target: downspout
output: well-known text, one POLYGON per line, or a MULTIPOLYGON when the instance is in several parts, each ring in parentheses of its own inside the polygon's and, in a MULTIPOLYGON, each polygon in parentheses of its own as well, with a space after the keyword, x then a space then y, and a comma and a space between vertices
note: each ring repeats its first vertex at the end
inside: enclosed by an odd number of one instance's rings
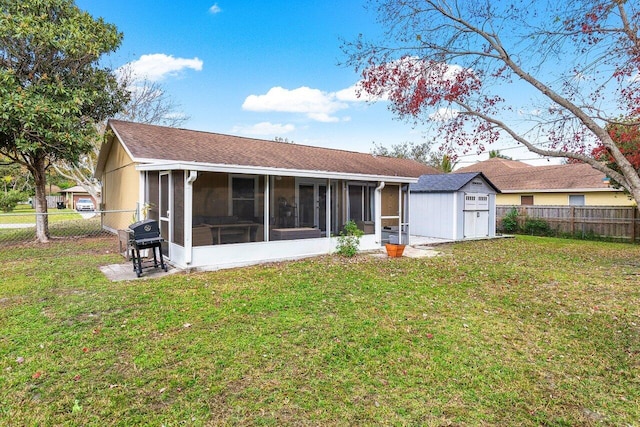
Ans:
POLYGON ((381 244, 382 240, 381 234, 382 232, 381 218, 382 214, 381 212, 382 208, 382 200, 381 193, 385 186, 385 182, 381 181, 375 189, 375 219, 374 226, 376 239, 376 243, 381 244))
POLYGON ((403 244, 402 233, 403 235, 403 213, 402 192, 402 185, 398 185, 399 190, 398 197, 398 213, 399 217, 398 222, 398 242, 399 244, 403 244))
POLYGON ((185 234, 184 232, 185 241, 185 265, 191 265, 193 256, 192 235, 193 209, 193 184, 196 180, 198 176, 198 171, 190 170, 185 182, 184 203, 185 211, 184 220, 185 234))

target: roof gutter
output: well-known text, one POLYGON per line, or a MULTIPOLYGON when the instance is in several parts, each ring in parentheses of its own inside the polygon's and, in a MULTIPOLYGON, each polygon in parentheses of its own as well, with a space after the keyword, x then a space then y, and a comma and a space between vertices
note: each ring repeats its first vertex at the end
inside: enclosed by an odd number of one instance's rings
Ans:
POLYGON ((315 178, 339 179, 365 181, 383 181, 397 183, 416 183, 419 177, 397 176, 389 176, 328 171, 292 169, 239 165, 217 164, 204 164, 196 162, 170 162, 153 160, 149 160, 149 163, 143 163, 136 165, 136 169, 142 171, 185 170, 192 171, 196 170, 202 172, 216 172, 260 175, 289 176, 315 178))

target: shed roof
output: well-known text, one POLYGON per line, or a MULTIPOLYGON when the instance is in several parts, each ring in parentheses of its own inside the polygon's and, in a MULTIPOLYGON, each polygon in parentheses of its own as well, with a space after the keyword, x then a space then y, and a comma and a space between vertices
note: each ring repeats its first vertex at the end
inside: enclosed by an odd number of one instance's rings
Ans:
POLYGON ((457 170, 456 173, 477 172, 482 172, 503 192, 534 191, 589 190, 609 190, 606 180, 606 175, 587 164, 575 164, 540 166, 533 166, 517 161, 493 158, 457 170))
MULTIPOLYGON (((171 162, 181 162, 196 165, 218 165, 262 168, 279 171, 309 171, 358 175, 417 178, 421 175, 440 173, 436 169, 413 160, 380 156, 364 153, 249 138, 222 134, 144 124, 115 120, 109 120, 109 126, 134 161, 139 164, 167 164, 171 162)), ((106 161, 102 151, 109 151, 102 149, 96 174, 103 168, 106 161)))
POLYGON ((469 173, 465 173, 429 175, 421 175, 417 183, 410 185, 410 191, 414 193, 457 192, 474 179, 479 177, 484 180, 487 184, 497 192, 500 192, 493 183, 486 178, 482 172, 471 172, 469 173))

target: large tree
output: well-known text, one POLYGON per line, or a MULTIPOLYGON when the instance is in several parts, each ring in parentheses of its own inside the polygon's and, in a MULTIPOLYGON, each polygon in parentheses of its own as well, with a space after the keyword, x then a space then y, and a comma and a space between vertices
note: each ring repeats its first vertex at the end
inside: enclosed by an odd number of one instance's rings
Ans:
MULTIPOLYGON (((130 92, 130 98, 122 110, 113 116, 118 119, 148 124, 157 124, 165 126, 176 127, 188 120, 188 116, 178 111, 179 106, 166 92, 160 83, 145 78, 141 79, 137 77, 131 67, 127 65, 119 69, 117 73, 120 84, 130 92)), ((80 185, 100 204, 101 200, 101 184, 94 176, 96 162, 102 145, 103 137, 106 127, 106 120, 97 124, 97 133, 98 137, 93 140, 91 148, 87 153, 83 154, 75 161, 62 159, 52 165, 58 174, 80 185)))
POLYGON ((482 151, 496 141, 512 141, 539 155, 580 160, 605 173, 629 191, 636 201, 640 201, 640 176, 607 132, 606 125, 618 122, 617 117, 637 117, 640 112, 640 63, 639 6, 637 2, 621 0, 512 1, 466 0, 376 0, 372 2, 384 31, 380 38, 368 39, 362 35, 357 41, 345 42, 346 62, 362 73, 362 92, 389 99, 391 108, 400 117, 434 125, 444 142, 464 149, 482 151), (589 155, 597 143, 606 148, 616 167, 589 155))
POLYGON ((91 149, 91 143, 96 137, 96 123, 116 113, 127 99, 127 93, 118 83, 112 71, 97 65, 101 56, 118 48, 123 37, 115 27, 80 10, 72 0, 0 0, 0 153, 17 163, 26 166, 35 181, 36 239, 42 242, 49 241, 46 195, 46 171, 53 162, 61 160, 77 162, 79 157, 91 149))

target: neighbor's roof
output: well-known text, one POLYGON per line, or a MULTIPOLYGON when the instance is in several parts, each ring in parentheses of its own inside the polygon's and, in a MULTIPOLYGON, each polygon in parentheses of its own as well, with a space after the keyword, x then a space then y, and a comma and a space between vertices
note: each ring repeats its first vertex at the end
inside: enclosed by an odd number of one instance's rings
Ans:
POLYGON ((77 185, 60 191, 62 193, 86 193, 88 194, 87 190, 82 187, 83 186, 77 185))
POLYGON ((476 172, 481 172, 493 182, 503 193, 528 192, 545 192, 580 191, 611 191, 605 180, 606 175, 587 164, 574 164, 543 166, 533 166, 517 161, 494 158, 459 169, 455 173, 476 172))
MULTIPOLYGON (((378 156, 370 154, 248 138, 237 136, 113 120, 109 120, 109 125, 135 163, 147 165, 177 163, 192 165, 196 169, 217 165, 246 167, 281 172, 290 171, 293 176, 300 171, 324 172, 329 177, 331 173, 361 176, 406 177, 415 179, 421 175, 439 173, 436 169, 413 160, 378 156)), ((104 167, 106 160, 101 151, 96 174, 104 167)))
POLYGON ((475 178, 480 177, 492 188, 497 192, 500 192, 497 187, 480 172, 472 172, 468 173, 445 174, 431 175, 424 175, 420 177, 417 183, 410 185, 410 191, 413 193, 425 193, 448 192, 454 192, 459 190, 475 178))

